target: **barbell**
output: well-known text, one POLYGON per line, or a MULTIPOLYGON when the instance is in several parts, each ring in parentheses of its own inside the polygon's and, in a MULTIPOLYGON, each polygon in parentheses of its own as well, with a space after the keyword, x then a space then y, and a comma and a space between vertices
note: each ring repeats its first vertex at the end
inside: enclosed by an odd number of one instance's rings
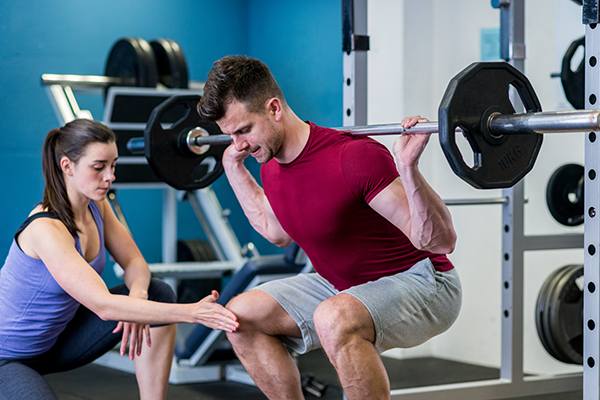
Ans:
MULTIPOLYGON (((555 112, 542 112, 540 103, 530 82, 524 75, 510 64, 502 62, 484 62, 472 64, 459 73, 450 82, 439 106, 439 122, 420 123, 407 130, 399 124, 350 127, 337 128, 355 135, 425 134, 438 132, 441 147, 454 173, 475 188, 486 189, 511 187, 524 177, 533 167, 542 143, 543 133, 562 133, 600 130, 600 110, 582 110, 555 112), (468 166, 456 141, 456 133, 463 134, 473 153, 473 164, 468 166), (520 100, 526 112, 516 115, 511 96, 520 100)), ((208 186, 223 173, 222 156, 231 139, 228 135, 223 135, 216 124, 201 120, 195 108, 201 96, 194 95, 172 96, 154 109, 144 131, 144 138, 131 138, 126 147, 134 154, 145 154, 149 164, 159 179, 180 190, 194 190, 208 186), (178 108, 184 108, 184 116, 171 126, 162 122, 163 117, 178 108)))

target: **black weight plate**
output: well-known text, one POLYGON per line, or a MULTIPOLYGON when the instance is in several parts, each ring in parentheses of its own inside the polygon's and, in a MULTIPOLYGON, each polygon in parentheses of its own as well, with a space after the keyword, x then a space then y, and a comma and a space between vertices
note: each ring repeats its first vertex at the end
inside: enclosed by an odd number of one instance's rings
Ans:
POLYGON ((548 282, 548 287, 546 293, 546 297, 544 313, 545 317, 542 321, 547 341, 552 351, 548 351, 556 360, 566 363, 570 363, 567 357, 557 341, 553 329, 551 321, 551 314, 554 310, 557 299, 557 289, 560 285, 560 282, 564 280, 564 277, 568 275, 573 266, 574 265, 568 265, 561 268, 551 281, 548 282))
POLYGON ((178 256, 177 258, 178 262, 186 261, 190 262, 191 261, 203 262, 208 261, 215 261, 216 257, 212 248, 208 242, 200 239, 185 239, 177 242, 177 252, 178 256))
POLYGON ((582 224, 584 220, 583 213, 584 215, 584 166, 577 164, 565 164, 556 169, 549 179, 546 190, 546 197, 548 209, 556 221, 567 226, 576 226, 582 224))
POLYGON ((455 174, 476 188, 489 189, 511 187, 526 175, 533 167, 542 143, 542 134, 511 134, 495 136, 487 130, 487 116, 493 112, 507 115, 516 113, 509 96, 511 86, 515 88, 527 112, 541 112, 541 106, 533 88, 527 78, 510 64, 501 62, 485 62, 472 64, 453 78, 447 88, 439 108, 439 138, 442 149, 455 174), (465 162, 456 142, 455 131, 457 127, 461 127, 473 153, 474 164, 470 166, 465 162))
POLYGON ((540 340, 543 346, 550 355, 556 359, 564 362, 562 355, 559 350, 550 331, 549 325, 548 310, 550 299, 555 287, 555 281, 563 276, 568 270, 570 266, 564 266, 552 272, 547 278, 541 288, 536 305, 536 326, 540 340))
POLYGON ((159 77, 159 81, 168 88, 188 88, 188 70, 186 60, 183 52, 179 45, 174 41, 170 39, 154 39, 150 44, 154 52, 156 59, 159 77))
MULTIPOLYGON (((201 279, 181 279, 177 287, 177 299, 178 303, 192 303, 200 300, 211 293, 212 290, 221 291, 221 278, 203 278, 201 279)), ((200 239, 185 239, 177 242, 177 262, 208 262, 216 260, 213 250, 209 243, 200 239)))
POLYGON ((182 190, 194 190, 206 187, 216 180, 223 172, 222 157, 224 152, 228 145, 211 145, 205 154, 197 155, 189 151, 183 151, 180 145, 181 140, 188 132, 196 127, 204 128, 211 135, 223 134, 217 124, 201 120, 195 108, 201 96, 195 95, 183 95, 170 97, 154 109, 144 131, 145 153, 148 163, 158 178, 177 189, 182 190), (182 117, 168 127, 163 127, 164 119, 167 115, 172 115, 175 111, 181 112, 182 117))
POLYGON ((124 83, 115 86, 152 87, 156 87, 158 80, 158 72, 153 51, 148 42, 143 39, 129 37, 121 39, 114 44, 107 59, 105 69, 105 75, 109 77, 113 77, 124 78, 124 83))
POLYGON ((583 265, 571 265, 561 278, 555 281, 554 290, 549 300, 548 315, 550 332, 553 340, 562 356, 564 362, 581 365, 583 361, 583 293, 575 281, 583 275, 583 265))
POLYGON ((536 304, 535 316, 536 320, 536 327, 540 341, 547 352, 554 358, 559 359, 560 357, 559 353, 553 345, 552 339, 546 329, 547 324, 546 320, 547 316, 546 306, 548 301, 549 293, 553 281, 557 275, 564 272, 565 266, 552 272, 547 278, 542 285, 539 292, 536 304))
POLYGON ((572 42, 563 57, 560 77, 565 96, 571 105, 576 109, 585 109, 584 98, 585 66, 584 62, 585 58, 584 56, 574 72, 571 68, 572 59, 579 47, 583 47, 585 52, 585 35, 572 42))

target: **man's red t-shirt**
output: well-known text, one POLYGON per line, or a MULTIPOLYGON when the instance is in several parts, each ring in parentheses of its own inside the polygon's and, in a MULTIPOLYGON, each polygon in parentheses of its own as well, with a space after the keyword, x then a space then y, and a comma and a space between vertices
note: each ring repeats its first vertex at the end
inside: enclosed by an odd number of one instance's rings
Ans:
POLYGON ((399 176, 395 163, 389 151, 380 143, 372 139, 317 126, 310 122, 310 137, 301 154, 289 164, 280 164, 273 159, 262 166, 261 177, 264 190, 271 206, 282 227, 306 253, 318 273, 340 290, 404 271, 428 256, 437 270, 444 271, 451 270, 453 266, 445 255, 434 254, 416 249, 399 229, 367 205, 377 194, 399 176))

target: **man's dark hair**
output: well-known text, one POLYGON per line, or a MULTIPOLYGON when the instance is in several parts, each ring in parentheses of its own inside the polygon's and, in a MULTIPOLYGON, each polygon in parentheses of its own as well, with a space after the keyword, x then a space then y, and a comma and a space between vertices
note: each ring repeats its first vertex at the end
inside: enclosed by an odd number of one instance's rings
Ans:
POLYGON ((247 108, 249 112, 258 113, 263 111, 267 101, 272 98, 277 98, 285 105, 285 99, 281 90, 267 66, 259 60, 239 55, 235 56, 227 56, 215 62, 213 67, 209 74, 204 87, 204 93, 197 107, 198 112, 201 118, 208 121, 216 121, 224 117, 228 105, 234 100, 242 102, 247 108))

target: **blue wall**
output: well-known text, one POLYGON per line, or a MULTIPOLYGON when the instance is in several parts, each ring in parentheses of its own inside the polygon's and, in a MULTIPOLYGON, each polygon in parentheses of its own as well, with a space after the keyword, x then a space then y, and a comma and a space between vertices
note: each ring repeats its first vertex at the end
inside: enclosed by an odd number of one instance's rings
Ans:
MULTIPOLYGON (((41 147, 46 133, 58 124, 39 77, 44 73, 103 74, 106 57, 112 45, 121 37, 134 36, 149 40, 160 37, 173 39, 180 44, 186 55, 191 80, 203 81, 214 61, 227 54, 244 54, 262 59, 270 66, 289 103, 300 117, 324 125, 341 126, 342 100, 341 6, 340 0, 277 1, 271 0, 171 0, 82 2, 75 0, 48 2, 20 0, 0 3, 0 120, 3 124, 0 139, 0 167, 3 171, 0 228, 0 258, 4 259, 15 231, 36 202, 40 201, 44 184, 41 172, 41 147)), ((162 193, 157 190, 121 190, 118 195, 138 245, 149 262, 160 262, 161 205, 162 193)), ((262 254, 276 253, 280 250, 266 242, 249 226, 226 180, 223 176, 213 186, 224 208, 231 209, 230 221, 241 243, 254 242, 262 254)), ((184 238, 204 236, 188 204, 179 206, 179 237, 184 238)), ((96 119, 102 119, 102 98, 98 95, 79 95, 78 100, 82 108, 91 110, 96 119)), ((257 176, 260 166, 251 159, 247 165, 257 176)))

